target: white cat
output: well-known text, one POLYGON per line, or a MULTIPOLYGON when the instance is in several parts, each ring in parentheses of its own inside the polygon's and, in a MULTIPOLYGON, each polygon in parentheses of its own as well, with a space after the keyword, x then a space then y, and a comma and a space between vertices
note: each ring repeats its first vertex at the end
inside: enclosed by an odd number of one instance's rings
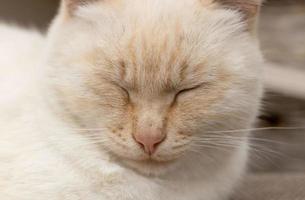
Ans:
POLYGON ((260 1, 238 0, 95 0, 63 0, 60 11, 46 37, 36 32, 5 25, 0 25, 0 200, 203 200, 227 199, 244 172, 247 159, 247 132, 230 132, 225 130, 245 129, 250 128, 256 118, 262 94, 261 74, 262 59, 255 33, 255 19, 260 5, 260 1))

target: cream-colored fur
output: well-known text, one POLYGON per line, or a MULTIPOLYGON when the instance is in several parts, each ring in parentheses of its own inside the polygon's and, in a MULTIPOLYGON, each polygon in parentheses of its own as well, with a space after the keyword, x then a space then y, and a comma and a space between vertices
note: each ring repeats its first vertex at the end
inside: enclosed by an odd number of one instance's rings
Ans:
POLYGON ((218 131, 250 128, 256 117, 262 92, 261 83, 261 68, 262 60, 256 38, 247 28, 248 24, 237 11, 224 9, 217 4, 209 4, 193 0, 135 0, 91 1, 85 6, 78 1, 71 0, 62 4, 61 12, 55 20, 46 38, 37 32, 4 25, 0 26, 0 132, 0 200, 86 200, 213 200, 226 199, 244 172, 247 158, 247 132, 219 134, 218 131), (159 145, 155 154, 148 156, 132 137, 135 132, 145 130, 147 126, 152 131, 161 128, 167 138, 159 145), (228 137, 238 137, 232 149, 225 145, 228 137))

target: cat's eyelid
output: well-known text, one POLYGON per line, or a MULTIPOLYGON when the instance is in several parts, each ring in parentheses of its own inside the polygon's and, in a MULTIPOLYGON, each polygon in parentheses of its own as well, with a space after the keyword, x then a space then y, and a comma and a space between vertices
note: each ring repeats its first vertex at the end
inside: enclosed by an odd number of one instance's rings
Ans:
POLYGON ((200 85, 199 85, 197 86, 196 86, 188 88, 183 89, 178 92, 178 94, 179 94, 190 91, 194 90, 200 87, 200 85))
POLYGON ((184 89, 179 90, 179 93, 193 90, 197 89, 204 86, 208 84, 208 82, 202 82, 198 84, 194 84, 193 86, 182 88, 184 89))
POLYGON ((203 82, 199 84, 194 84, 194 86, 190 87, 186 87, 183 89, 177 90, 177 92, 174 99, 173 104, 173 105, 177 102, 179 95, 180 95, 187 92, 198 89, 198 88, 203 87, 206 83, 207 82, 203 82))

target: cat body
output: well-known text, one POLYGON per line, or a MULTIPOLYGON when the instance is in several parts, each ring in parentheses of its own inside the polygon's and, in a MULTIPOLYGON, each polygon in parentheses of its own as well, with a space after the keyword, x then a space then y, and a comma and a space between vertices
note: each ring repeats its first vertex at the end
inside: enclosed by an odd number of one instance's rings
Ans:
MULTIPOLYGON (((35 31, 25 30, 6 25, 0 25, 0 83, 0 148, 0 200, 39 200, 43 199, 62 200, 186 200, 218 200, 227 198, 244 173, 247 159, 247 131, 239 133, 240 141, 233 148, 224 149, 204 145, 201 134, 205 133, 207 138, 223 141, 226 136, 216 137, 210 133, 225 130, 250 128, 256 117, 262 92, 261 79, 261 64, 262 60, 256 38, 248 32, 239 12, 220 8, 208 1, 186 1, 176 2, 172 0, 160 1, 88 1, 85 6, 83 1, 67 0, 62 3, 61 11, 53 23, 47 36, 43 36, 35 31), (203 6, 203 11, 196 9, 199 5, 203 6), (177 91, 180 84, 185 86, 177 91)), ((234 137, 228 133, 226 137, 234 137)))

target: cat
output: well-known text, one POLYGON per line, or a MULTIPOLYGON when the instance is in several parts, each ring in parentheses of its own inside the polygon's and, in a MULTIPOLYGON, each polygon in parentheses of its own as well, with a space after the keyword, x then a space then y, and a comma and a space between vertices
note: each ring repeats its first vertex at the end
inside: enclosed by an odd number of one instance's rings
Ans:
POLYGON ((246 170, 248 144, 246 131, 235 132, 230 130, 251 128, 259 111, 261 98, 263 94, 262 77, 263 60, 255 30, 258 13, 262 2, 254 0, 92 0, 62 0, 59 12, 46 35, 4 24, 0 25, 0 83, 0 194, 1 200, 184 200, 227 200, 246 170))

